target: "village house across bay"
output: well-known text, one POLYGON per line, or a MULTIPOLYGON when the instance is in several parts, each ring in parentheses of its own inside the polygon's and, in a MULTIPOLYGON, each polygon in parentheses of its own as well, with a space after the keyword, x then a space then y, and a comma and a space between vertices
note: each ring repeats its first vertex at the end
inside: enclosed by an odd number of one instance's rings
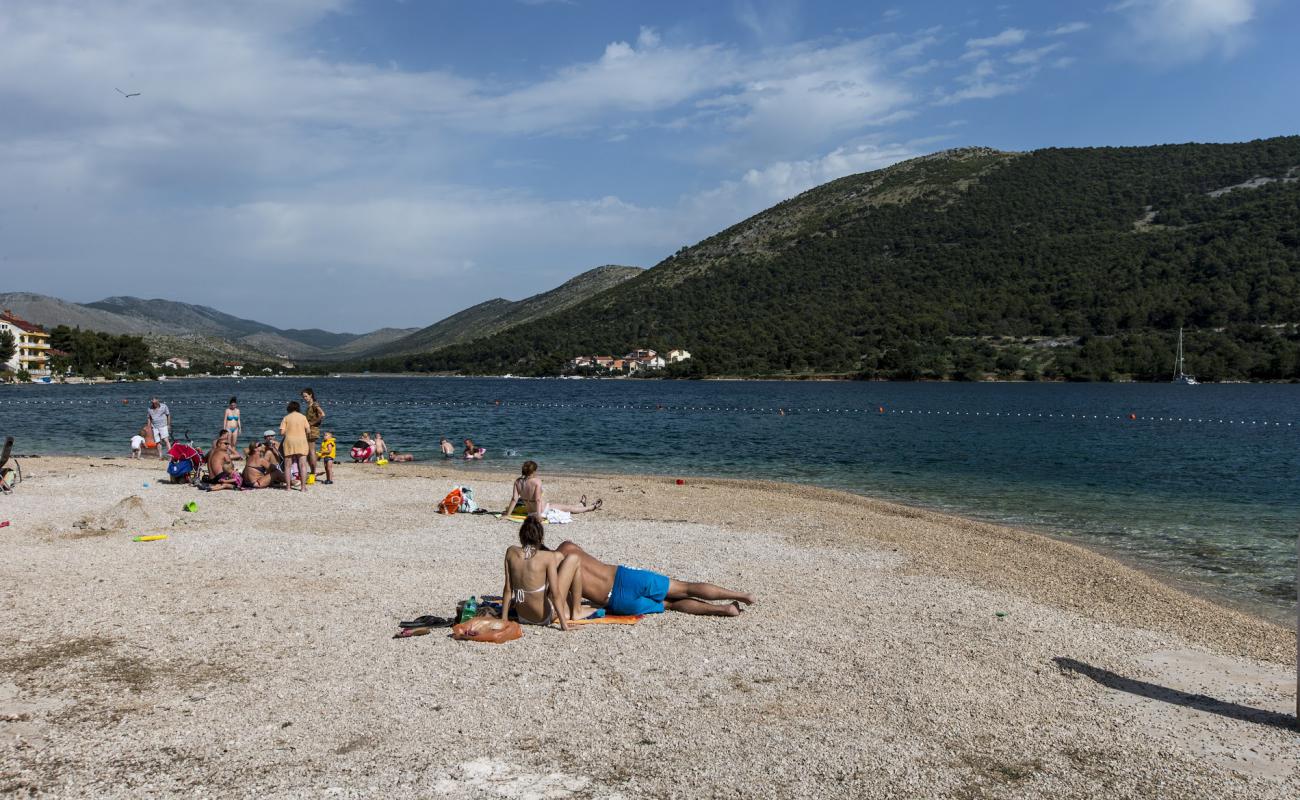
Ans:
POLYGON ((570 360, 566 366, 568 371, 582 371, 599 373, 630 374, 642 371, 662 369, 669 364, 690 360, 691 355, 688 351, 680 349, 669 350, 665 357, 650 349, 638 349, 621 357, 605 356, 579 356, 570 360))

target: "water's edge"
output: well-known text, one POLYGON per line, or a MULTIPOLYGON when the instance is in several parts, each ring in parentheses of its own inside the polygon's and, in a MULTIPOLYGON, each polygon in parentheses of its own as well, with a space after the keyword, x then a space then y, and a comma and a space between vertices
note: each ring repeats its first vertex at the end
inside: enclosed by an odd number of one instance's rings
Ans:
MULTIPOLYGON (((1211 603, 1222 608, 1240 613, 1292 630, 1296 629, 1300 603, 1291 612, 1266 602, 1251 602, 1240 596, 1218 591, 1212 585, 1192 580, 1172 570, 1162 569, 1125 552, 1082 537, 1069 536, 1051 529, 1005 522, 994 517, 957 513, 950 509, 927 505, 921 502, 851 490, 843 487, 811 483, 800 483, 712 474, 694 474, 692 478, 706 480, 768 486, 777 491, 811 487, 830 492, 859 497, 884 504, 937 515, 947 518, 1000 527, 1079 547, 1147 576, 1176 591, 1211 603)), ((487 472, 478 469, 466 470, 459 459, 430 459, 421 461, 389 464, 391 470, 437 467, 463 475, 510 482, 515 476, 513 471, 491 469, 487 472)), ((671 479, 672 473, 575 470, 567 468, 548 469, 548 475, 570 479, 592 478, 597 479, 620 478, 671 479)), ((18 458, 37 460, 45 457, 91 460, 130 461, 125 457, 52 452, 39 454, 13 454, 18 458)))

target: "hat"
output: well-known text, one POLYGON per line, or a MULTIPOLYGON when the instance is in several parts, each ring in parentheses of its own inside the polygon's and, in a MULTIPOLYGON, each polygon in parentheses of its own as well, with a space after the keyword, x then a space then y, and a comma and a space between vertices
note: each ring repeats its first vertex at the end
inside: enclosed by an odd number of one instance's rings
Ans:
POLYGON ((273 437, 277 435, 277 432, 274 430, 267 430, 262 433, 263 437, 269 436, 273 437))

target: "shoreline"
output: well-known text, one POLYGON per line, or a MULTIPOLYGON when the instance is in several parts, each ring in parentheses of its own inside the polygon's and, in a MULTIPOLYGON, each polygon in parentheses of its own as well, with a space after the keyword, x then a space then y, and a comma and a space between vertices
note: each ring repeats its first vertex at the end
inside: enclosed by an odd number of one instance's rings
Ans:
POLYGON ((157 463, 83 457, 34 459, 19 490, 4 499, 0 584, 9 612, 0 631, 0 790, 111 797, 216 795, 427 797, 821 797, 966 796, 1292 798, 1300 788, 1300 740, 1294 727, 1295 632, 1187 594, 1086 548, 1028 532, 831 490, 746 480, 571 473, 542 475, 555 502, 603 497, 604 509, 546 529, 549 545, 569 537, 604 559, 755 593, 758 601, 736 618, 653 615, 632 626, 600 625, 569 633, 530 627, 519 640, 498 646, 453 642, 441 635, 393 640, 396 621, 427 613, 446 614, 465 596, 500 592, 502 551, 517 540, 517 526, 484 516, 434 514, 433 509, 452 483, 470 483, 484 508, 505 504, 513 472, 457 469, 458 464, 338 465, 335 486, 288 491, 200 493, 187 486, 157 483, 157 463), (142 533, 166 533, 166 541, 133 543, 142 533))
MULTIPOLYGON (((1217 590, 1213 585, 1197 581, 1121 550, 1051 529, 1022 524, 1013 524, 982 516, 976 511, 958 512, 907 499, 893 498, 819 484, 738 478, 720 475, 691 475, 689 480, 762 487, 769 491, 787 493, 792 489, 822 491, 894 506, 916 512, 936 515, 969 524, 1000 527, 1082 549, 1146 576, 1174 590, 1213 604, 1233 612, 1247 615, 1267 623, 1295 629, 1300 615, 1300 604, 1290 610, 1261 600, 1255 600, 1217 590)), ((458 458, 443 459, 432 456, 427 459, 389 464, 387 469, 403 472, 420 468, 450 470, 464 476, 479 476, 508 483, 517 476, 512 469, 493 469, 487 465, 465 468, 465 462, 458 458)), ((605 480, 618 479, 673 480, 668 474, 574 470, 560 468, 547 473, 557 478, 605 480)), ((114 455, 85 456, 77 454, 14 454, 24 459, 86 459, 132 463, 130 457, 114 455)))

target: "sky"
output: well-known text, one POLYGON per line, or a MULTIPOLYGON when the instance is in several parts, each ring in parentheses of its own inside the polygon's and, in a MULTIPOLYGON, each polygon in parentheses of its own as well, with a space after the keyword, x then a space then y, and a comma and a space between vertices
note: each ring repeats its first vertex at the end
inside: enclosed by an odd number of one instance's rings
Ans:
POLYGON ((124 294, 197 303, 278 326, 362 332, 385 326, 420 327, 493 296, 520 300, 603 263, 651 267, 677 250, 815 185, 934 151, 977 144, 1002 149, 1233 141, 1299 133, 1300 4, 1286 0, 1114 0, 1070 2, 679 0, 3 0, 0 17, 0 291, 31 291, 80 302, 124 294))

